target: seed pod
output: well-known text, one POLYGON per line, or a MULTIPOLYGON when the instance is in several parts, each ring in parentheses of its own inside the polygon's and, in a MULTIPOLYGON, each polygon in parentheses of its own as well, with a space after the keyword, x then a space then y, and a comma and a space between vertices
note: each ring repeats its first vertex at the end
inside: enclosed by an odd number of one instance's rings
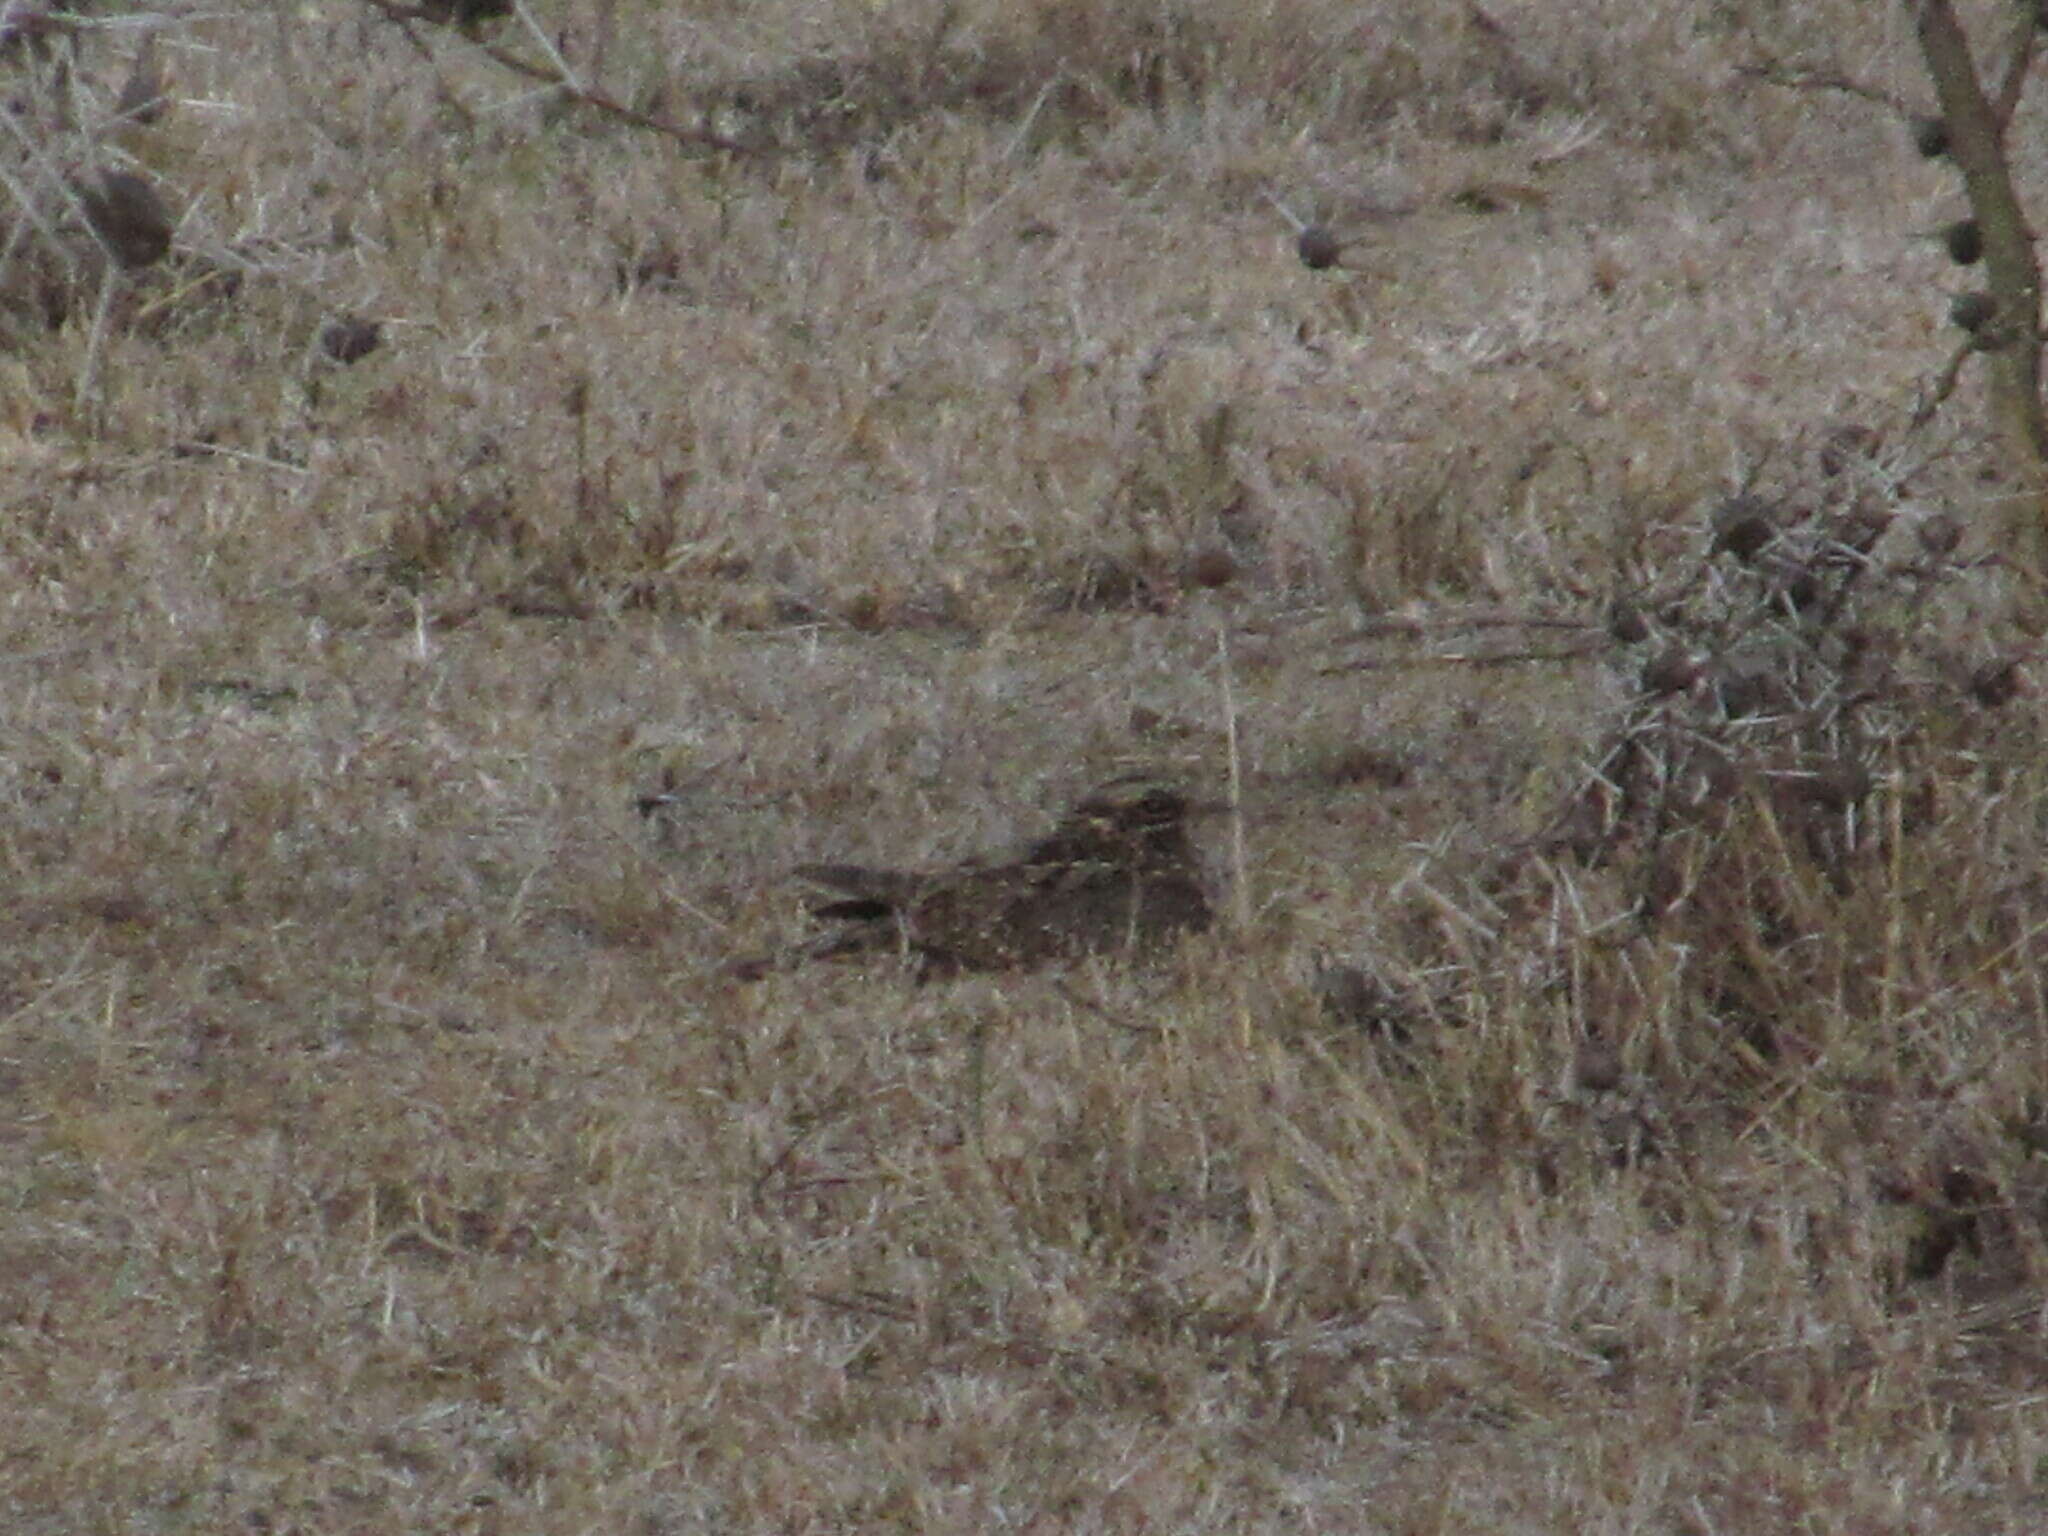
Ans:
POLYGON ((1962 219, 1949 224, 1943 231, 1943 242, 1949 256, 1954 263, 1965 266, 1972 265, 1981 259, 1983 252, 1982 231, 1975 219, 1962 219))
POLYGON ((1770 679, 1766 671, 1753 667, 1725 666, 1717 669, 1712 681, 1713 692, 1727 718, 1731 720, 1745 719, 1769 712, 1775 703, 1770 679))
POLYGON ((1624 1063, 1620 1050, 1608 1040, 1595 1037, 1582 1041, 1575 1055, 1574 1076, 1577 1086, 1589 1092, 1609 1092, 1618 1089, 1624 1080, 1624 1063))
POLYGON ((1610 607, 1607 618, 1608 633, 1615 640, 1624 645, 1636 644, 1647 638, 1650 632, 1648 622, 1636 604, 1625 598, 1617 598, 1610 607))
POLYGON ((1304 265, 1313 270, 1324 270, 1337 264, 1342 254, 1343 245, 1327 227, 1312 223, 1301 230, 1296 241, 1297 254, 1304 265))
POLYGON ((1977 702, 1987 708, 1998 708, 2011 701, 2020 691, 2021 680, 2017 658, 1987 663, 1973 674, 1969 689, 1977 702))
POLYGON ((1780 584, 1776 591, 1777 600, 1794 613, 1803 613, 1819 601, 1822 591, 1819 579, 1811 569, 1802 567, 1780 584))
POLYGON ((1411 766, 1408 759, 1397 753, 1379 748, 1355 744, 1343 748, 1319 760, 1315 768, 1328 783, 1339 786, 1370 784, 1389 789, 1403 787, 1411 778, 1411 766))
POLYGON ((1642 686, 1645 692, 1653 696, 1665 696, 1689 691, 1704 673, 1703 665, 1681 645, 1675 644, 1651 660, 1642 674, 1642 686))
POLYGON ((1974 335, 1980 332, 1997 313, 1997 302, 1988 292, 1974 291, 1955 295, 1952 299, 1949 311, 1950 322, 1959 328, 1974 335))
POLYGON ((1939 117, 1921 117, 1912 119, 1911 130, 1914 147, 1923 158, 1931 159, 1940 158, 1949 151, 1949 138, 1945 123, 1939 117))
POLYGON ((1237 575, 1238 565, 1229 549, 1221 544, 1211 544, 1196 550, 1187 561, 1186 578, 1195 585, 1213 589, 1228 585, 1237 575))
POLYGON ((1939 513, 1928 518, 1917 527, 1916 537, 1923 550, 1931 556, 1944 557, 1952 553, 1959 545, 1963 530, 1961 521, 1954 513, 1939 513))
POLYGON ((320 347, 329 358, 344 365, 351 365, 370 355, 381 343, 381 325, 375 321, 352 315, 345 315, 325 325, 320 335, 320 347))
POLYGON ((1869 772, 1853 760, 1844 758, 1822 765, 1809 775, 1792 779, 1789 783, 1800 796, 1830 811, 1848 810, 1866 798, 1875 784, 1869 772))
POLYGON ((1328 1023, 1358 1029, 1391 1045, 1407 1044, 1419 1019, 1416 1003, 1397 985, 1368 966, 1318 957, 1312 983, 1322 1016, 1328 1023))
POLYGON ((1777 536, 1770 506, 1761 498, 1750 494, 1740 494, 1727 498, 1715 512, 1712 522, 1714 533, 1712 553, 1729 552, 1745 564, 1749 563, 1777 536))
POLYGON ((1819 466, 1823 475, 1831 478, 1837 476, 1854 460, 1874 457, 1881 445, 1879 434, 1871 428, 1853 423, 1844 423, 1829 430, 1819 452, 1819 466))

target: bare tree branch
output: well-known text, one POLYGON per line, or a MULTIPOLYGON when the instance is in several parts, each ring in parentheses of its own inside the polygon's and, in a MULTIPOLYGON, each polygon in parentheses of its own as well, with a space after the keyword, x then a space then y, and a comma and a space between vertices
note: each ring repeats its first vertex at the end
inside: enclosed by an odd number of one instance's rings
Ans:
POLYGON ((1739 66, 1735 71, 1739 76, 1758 80, 1787 89, 1832 91, 1846 94, 1884 106, 1904 119, 1915 116, 1913 109, 1901 99, 1884 90, 1861 82, 1839 71, 1799 67, 1773 62, 1739 66))
POLYGON ((1997 96, 1996 114, 2001 130, 2010 123, 2017 107, 2034 54, 2037 30, 2032 7, 2024 7, 2015 23, 2005 74, 1997 96))
MULTIPOLYGON (((2004 140, 2006 117, 1984 94, 1967 37, 1949 0, 1919 0, 1916 16, 1918 42, 1939 101, 1951 159, 1961 175, 1973 214, 1981 229, 1989 287, 2004 333, 1986 354, 1993 422, 2025 487, 2004 509, 2005 528, 2017 566, 2039 580, 2048 576, 2048 422, 2041 403, 2040 270, 2032 235, 2014 186, 2004 140)), ((2010 62, 2023 64, 2034 46, 2029 41, 2015 45, 2010 62)), ((2029 6, 2022 24, 2031 30, 2034 17, 2029 6)), ((2017 93, 2008 68, 2007 90, 2017 93)))

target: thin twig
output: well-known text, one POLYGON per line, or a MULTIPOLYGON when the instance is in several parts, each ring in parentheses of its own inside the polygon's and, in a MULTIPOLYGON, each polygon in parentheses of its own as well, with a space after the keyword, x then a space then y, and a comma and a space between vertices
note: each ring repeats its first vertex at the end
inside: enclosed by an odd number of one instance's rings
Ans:
POLYGON ((525 0, 513 0, 514 12, 525 26, 537 45, 557 71, 560 83, 570 94, 580 96, 585 94, 585 89, 566 59, 535 18, 525 0))
POLYGON ((1909 422, 1914 430, 1925 427, 1934 417, 1956 388, 1964 365, 1976 349, 1973 341, 1965 341, 1956 351, 1937 379, 1931 392, 1915 406, 1909 422))
MULTIPOLYGON (((614 119, 667 137, 678 143, 737 154, 760 154, 767 146, 745 143, 704 128, 689 128, 659 119, 628 107, 593 87, 577 83, 564 61, 559 68, 530 60, 498 44, 463 33, 467 45, 510 72, 558 88, 576 102, 614 119)), ((418 40, 409 25, 416 22, 440 26, 440 19, 427 8, 400 4, 393 0, 361 0, 393 22, 401 25, 417 44, 418 40)))
POLYGON ((1995 116, 2001 129, 2009 125, 2018 104, 2034 54, 2037 24, 2034 7, 2024 7, 2014 23, 2014 35, 2005 73, 1994 104, 1995 116))
POLYGON ((1739 76, 1756 79, 1788 89, 1829 90, 1847 94, 1885 106, 1902 117, 1909 118, 1915 115, 1913 109, 1901 99, 1879 88, 1871 86, 1835 70, 1807 69, 1773 62, 1738 66, 1734 72, 1739 76))
MULTIPOLYGON (((289 474, 302 476, 311 472, 306 467, 268 456, 219 444, 194 440, 177 443, 176 448, 180 455, 190 457, 217 457, 289 474)), ((282 584, 280 590, 310 578, 300 578, 295 582, 282 584)))
POLYGON ((1591 631, 1602 627, 1600 623, 1571 616, 1490 612, 1465 613, 1435 613, 1424 615, 1407 615, 1365 622, 1336 638, 1336 643, 1353 639, 1400 637, 1424 638, 1431 634, 1460 629, 1549 629, 1571 631, 1591 631))
POLYGON ((101 291, 81 368, 74 402, 96 433, 101 423, 100 405, 98 400, 99 364, 117 289, 122 274, 119 264, 109 255, 105 268, 101 291))
POLYGON ((1460 666, 1483 667, 1527 663, 1547 663, 1580 661, 1599 655, 1606 647, 1602 642, 1591 642, 1579 647, 1548 651, 1529 650, 1481 654, 1455 653, 1414 657, 1366 658, 1320 668, 1317 675, 1329 676, 1355 672, 1426 666, 1460 666))
POLYGON ((1218 627, 1219 677, 1225 719, 1233 892, 1232 911, 1233 923, 1240 934, 1250 927, 1250 907, 1248 865, 1244 833, 1242 765, 1227 632, 1218 627))

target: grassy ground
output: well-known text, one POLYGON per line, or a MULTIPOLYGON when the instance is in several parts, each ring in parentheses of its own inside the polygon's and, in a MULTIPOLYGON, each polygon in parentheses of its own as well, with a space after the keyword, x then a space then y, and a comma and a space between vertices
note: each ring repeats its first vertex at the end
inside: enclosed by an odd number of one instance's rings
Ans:
MULTIPOLYGON (((80 39, 67 130, 7 147, 14 247, 0 317, 0 1508, 9 1531, 744 1530, 2037 1531, 2042 1525, 2044 1109, 2041 713, 1978 524, 2001 492, 1974 377, 1924 426, 1908 420, 1952 349, 1935 228, 1958 212, 1955 176, 1867 103, 1746 82, 1738 64, 1829 59, 1921 101, 1903 16, 1808 0, 1756 35, 1713 7, 1357 5, 577 4, 545 7, 549 41, 593 88, 744 150, 715 153, 554 100, 447 30, 335 1, 162 26, 163 116, 99 134, 144 30, 123 12, 80 39), (1239 807, 1199 829, 1224 923, 1165 957, 919 984, 887 963, 733 971, 806 935, 789 867, 821 858, 940 864, 1030 837, 1097 782, 1139 767, 1239 807), (177 220, 172 258, 105 287, 59 182, 97 159, 149 174, 177 220), (1334 270, 1299 263, 1288 214, 1357 237, 1334 270), (340 363, 322 328, 348 314, 382 322, 376 350, 340 363), (1742 490, 1780 537, 1748 552, 1725 501, 1742 490)), ((46 70, 20 50, 0 67, 20 120, 57 124, 46 70)), ((478 36, 545 57, 517 17, 478 36)))

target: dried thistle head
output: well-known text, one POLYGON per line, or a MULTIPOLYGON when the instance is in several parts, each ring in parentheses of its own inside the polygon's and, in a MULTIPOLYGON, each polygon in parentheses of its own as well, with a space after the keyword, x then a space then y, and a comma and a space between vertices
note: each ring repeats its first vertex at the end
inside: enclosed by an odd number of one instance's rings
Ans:
POLYGON ((382 342, 382 328, 379 322, 354 315, 343 315, 322 328, 319 345, 326 356, 342 365, 351 365, 370 355, 382 342))
POLYGON ((1939 558, 1952 554, 1960 544, 1963 528, 1961 520, 1953 513, 1944 512, 1933 515, 1920 524, 1916 531, 1916 537, 1922 549, 1928 554, 1939 558))
POLYGON ((1610 605, 1607 617, 1607 629, 1611 638, 1622 645, 1632 645, 1647 639, 1650 634, 1650 627, 1638 604, 1627 598, 1617 598, 1610 605))
POLYGON ((1717 509, 1712 520, 1714 536, 1712 548, 1715 553, 1728 552, 1744 563, 1750 563, 1777 535, 1778 529, 1774 509, 1762 497, 1744 493, 1729 497, 1717 509))
POLYGON ((1916 150, 1923 158, 1932 159, 1939 158, 1947 154, 1950 142, 1945 123, 1940 117, 1917 117, 1912 120, 1911 128, 1912 140, 1916 150))
POLYGON ((2004 658, 1987 664, 1977 669, 1971 678, 1970 691, 1978 703, 1986 708, 1997 709, 2008 703, 2020 693, 2023 680, 2017 658, 2004 658))
POLYGON ((1312 270, 1325 270, 1339 263, 1344 248, 1343 244, 1328 227, 1318 224, 1308 224, 1299 231, 1296 242, 1296 253, 1304 265, 1312 270))

